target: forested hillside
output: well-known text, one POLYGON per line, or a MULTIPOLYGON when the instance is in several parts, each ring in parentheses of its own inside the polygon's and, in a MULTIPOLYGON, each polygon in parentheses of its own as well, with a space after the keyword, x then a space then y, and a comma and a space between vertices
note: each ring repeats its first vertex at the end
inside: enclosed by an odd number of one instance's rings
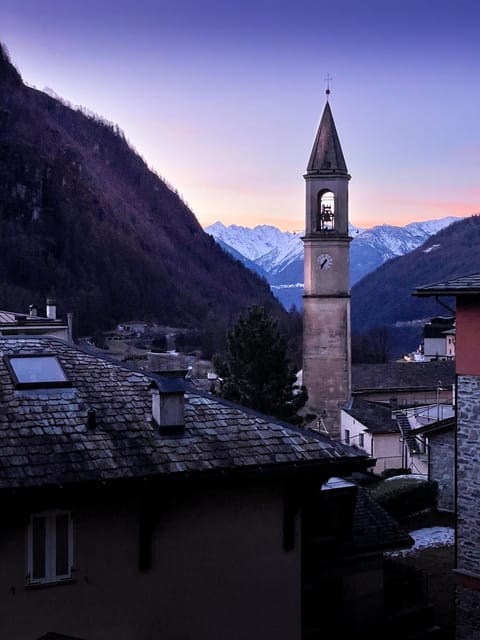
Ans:
MULTIPOLYGON (((480 215, 474 215, 463 220, 456 222, 432 236, 421 246, 406 255, 390 260, 352 287, 352 331, 357 332, 364 332, 374 327, 388 327, 397 342, 402 337, 410 339, 410 346, 416 345, 421 334, 422 322, 439 315, 451 316, 451 312, 433 299, 420 299, 411 295, 417 287, 436 282, 480 271, 480 215)), ((454 300, 441 300, 454 310, 454 300)))
POLYGON ((0 45, 0 308, 24 312, 32 302, 42 308, 47 294, 55 292, 60 314, 73 311, 76 334, 83 335, 107 328, 124 319, 145 319, 176 326, 209 327, 220 332, 249 305, 261 304, 284 321, 287 313, 272 295, 267 284, 224 252, 202 228, 182 199, 157 175, 131 147, 118 127, 25 85, 19 73, 11 64, 6 49, 0 45))

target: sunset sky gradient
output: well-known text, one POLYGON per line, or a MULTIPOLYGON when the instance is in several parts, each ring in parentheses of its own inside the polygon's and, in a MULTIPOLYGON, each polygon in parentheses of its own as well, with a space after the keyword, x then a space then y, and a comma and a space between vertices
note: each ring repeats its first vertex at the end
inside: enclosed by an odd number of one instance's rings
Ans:
POLYGON ((304 173, 325 100, 326 76, 332 76, 330 102, 351 178, 350 188, 350 220, 360 228, 385 223, 398 225, 451 215, 466 216, 480 212, 480 6, 475 0, 363 0, 324 1, 320 0, 245 0, 241 2, 213 0, 81 0, 0 0, 0 38, 25 81, 39 89, 49 88, 69 103, 85 107, 119 126, 148 164, 177 189, 204 226, 216 221, 247 226, 270 223, 284 230, 302 230, 304 223, 304 173))

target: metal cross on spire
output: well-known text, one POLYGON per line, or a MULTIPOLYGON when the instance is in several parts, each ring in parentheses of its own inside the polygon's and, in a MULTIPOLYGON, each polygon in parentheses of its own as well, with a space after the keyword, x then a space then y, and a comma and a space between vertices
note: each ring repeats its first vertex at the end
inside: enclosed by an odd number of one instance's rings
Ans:
POLYGON ((330 93, 330 82, 332 79, 332 78, 329 73, 327 76, 324 80, 327 84, 326 94, 327 96, 327 100, 330 93))

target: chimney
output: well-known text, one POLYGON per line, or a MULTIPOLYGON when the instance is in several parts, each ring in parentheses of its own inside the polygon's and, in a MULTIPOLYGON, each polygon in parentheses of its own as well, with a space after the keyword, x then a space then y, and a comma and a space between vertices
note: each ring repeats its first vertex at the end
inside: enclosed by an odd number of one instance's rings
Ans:
POLYGON ((46 317, 52 320, 56 320, 56 299, 52 297, 48 297, 46 300, 46 317))
POLYGON ((152 417, 159 427, 160 434, 165 435, 179 435, 183 434, 185 430, 184 407, 185 377, 160 377, 151 385, 152 401, 152 417))
POLYGON ((29 304, 29 316, 33 318, 33 317, 37 317, 37 314, 38 310, 36 305, 31 304, 30 306, 29 304))

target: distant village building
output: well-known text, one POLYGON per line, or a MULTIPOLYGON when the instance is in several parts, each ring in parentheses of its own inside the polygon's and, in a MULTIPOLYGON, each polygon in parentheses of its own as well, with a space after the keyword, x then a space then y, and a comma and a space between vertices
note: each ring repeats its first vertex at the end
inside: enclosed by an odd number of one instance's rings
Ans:
POLYGON ((138 320, 132 321, 126 321, 121 323, 117 325, 118 332, 122 332, 129 333, 139 336, 154 328, 154 324, 138 320))
POLYGON ((57 307, 55 298, 49 296, 46 301, 45 315, 39 315, 38 307, 34 305, 30 305, 28 313, 22 313, 0 310, 0 336, 25 335, 49 335, 70 341, 72 341, 72 325, 73 317, 71 313, 67 314, 67 321, 57 318, 57 307))
POLYGON ((398 404, 393 399, 389 404, 354 397, 350 406, 342 410, 341 441, 366 451, 375 461, 374 472, 380 474, 393 469, 407 469, 412 473, 437 481, 441 489, 438 504, 439 508, 452 510, 454 457, 453 436, 455 413, 453 404, 435 404, 399 409, 398 404))
POLYGON ((423 332, 423 339, 421 349, 424 360, 431 360, 438 359, 445 360, 449 359, 453 360, 455 357, 455 317, 436 317, 424 325, 423 332))
POLYGON ((389 405, 360 399, 354 398, 350 406, 342 410, 341 437, 342 441, 365 451, 375 460, 375 465, 372 470, 379 475, 387 469, 395 469, 406 468, 406 462, 404 458, 404 451, 399 426, 395 413, 389 405))

